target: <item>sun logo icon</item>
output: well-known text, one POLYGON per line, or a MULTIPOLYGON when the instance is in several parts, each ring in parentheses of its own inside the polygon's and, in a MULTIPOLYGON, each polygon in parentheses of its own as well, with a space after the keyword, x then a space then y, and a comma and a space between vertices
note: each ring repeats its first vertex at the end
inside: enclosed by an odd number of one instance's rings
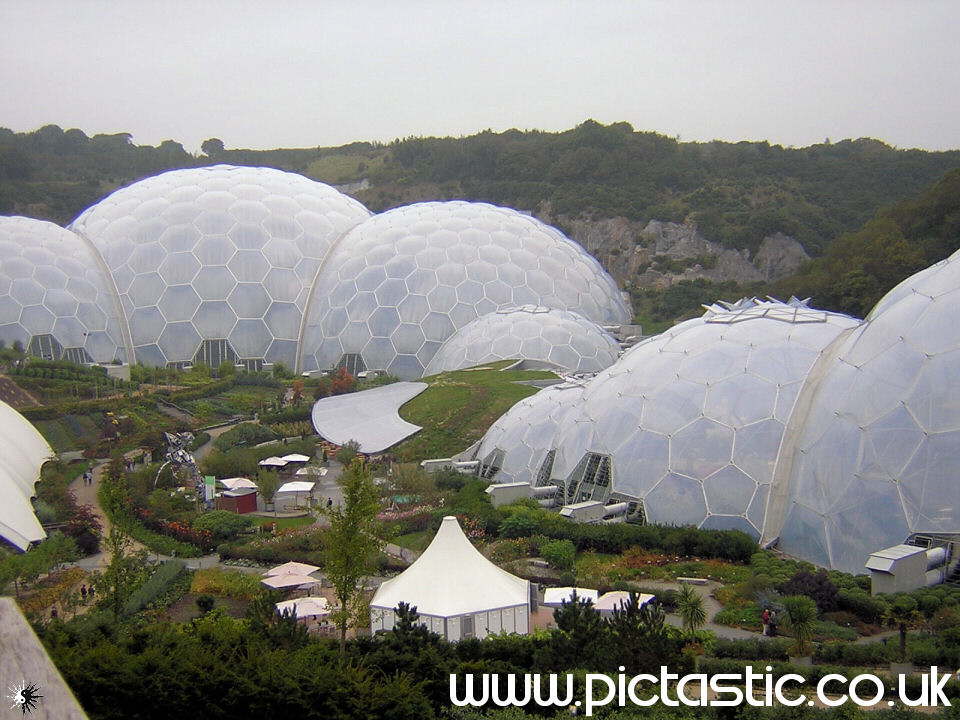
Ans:
POLYGON ((22 681, 10 686, 7 697, 12 703, 10 709, 20 708, 23 715, 34 710, 43 696, 39 694, 39 686, 34 683, 29 683, 22 681))

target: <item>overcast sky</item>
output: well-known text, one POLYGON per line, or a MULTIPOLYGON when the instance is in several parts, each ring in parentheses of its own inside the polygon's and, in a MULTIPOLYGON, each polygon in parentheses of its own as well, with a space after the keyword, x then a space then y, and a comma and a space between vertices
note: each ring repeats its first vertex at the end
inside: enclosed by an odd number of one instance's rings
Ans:
POLYGON ((175 138, 194 152, 205 137, 221 137, 228 147, 270 148, 337 145, 356 140, 389 140, 410 135, 466 135, 488 128, 567 129, 589 117, 605 123, 620 121, 687 140, 760 139, 795 145, 869 135, 901 147, 960 148, 960 50, 957 0, 759 1, 576 2, 521 0, 507 2, 314 0, 243 2, 131 0, 0 0, 0 125, 24 132, 50 123, 83 129, 89 134, 129 131, 140 144, 175 138))

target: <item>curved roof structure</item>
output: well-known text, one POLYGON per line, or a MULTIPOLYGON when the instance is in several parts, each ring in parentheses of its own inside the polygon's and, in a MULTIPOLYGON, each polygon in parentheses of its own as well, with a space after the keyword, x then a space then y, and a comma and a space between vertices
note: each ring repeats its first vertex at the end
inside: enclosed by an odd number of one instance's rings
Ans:
POLYGON ((389 210, 353 228, 323 265, 309 309, 302 350, 302 370, 327 369, 351 357, 367 368, 385 369, 403 379, 419 378, 442 343, 458 329, 498 308, 531 304, 573 311, 599 324, 628 322, 629 311, 614 281, 586 251, 555 229, 516 211, 487 204, 456 201, 420 203, 389 210))
MULTIPOLYGON (((734 304, 710 306, 702 317, 681 324, 630 349, 618 362, 587 383, 573 409, 566 411, 546 446, 554 451, 549 477, 564 488, 566 503, 607 498, 612 494, 641 501, 647 520, 656 523, 743 530, 758 539, 763 529, 768 495, 785 430, 800 389, 824 347, 859 321, 842 315, 815 310, 796 300, 786 303, 748 299, 734 304)), ((528 479, 539 456, 530 453, 521 421, 494 443, 504 452, 502 467, 512 467, 511 454, 516 455, 525 472, 514 480, 528 479)), ((547 484, 539 470, 537 484, 547 484)), ((480 454, 491 444, 485 437, 480 454)), ((552 424, 542 419, 544 429, 552 424)))
POLYGON ((28 353, 54 360, 67 359, 77 363, 92 362, 108 363, 125 358, 119 305, 111 283, 94 250, 78 236, 52 223, 23 217, 0 217, 0 340, 11 346, 18 341, 28 353))
POLYGON ((166 172, 122 188, 82 213, 69 227, 97 247, 108 268, 128 322, 127 340, 137 361, 149 365, 195 362, 216 366, 223 361, 280 361, 294 367, 307 299, 324 257, 347 230, 369 217, 369 212, 358 202, 331 187, 296 174, 268 168, 220 165, 166 172))
POLYGON ((809 408, 790 454, 790 465, 784 469, 789 492, 780 539, 781 549, 819 564, 858 573, 871 552, 906 541, 913 533, 960 533, 960 326, 955 319, 960 298, 960 252, 904 281, 881 300, 862 326, 838 340, 817 370, 804 399, 809 408))
POLYGON ((39 478, 42 465, 54 455, 52 448, 37 430, 22 415, 0 400, 0 425, 4 429, 0 434, 0 537, 23 551, 32 543, 47 537, 35 514, 30 500, 35 494, 35 485, 39 478))
POLYGON ((383 451, 420 430, 421 427, 407 422, 400 417, 398 412, 401 406, 427 389, 428 384, 419 382, 399 382, 345 395, 333 396, 319 399, 312 408, 311 418, 317 433, 327 440, 339 445, 355 440, 359 445, 358 450, 363 453, 374 453, 383 451))
POLYGON ((506 308, 484 315, 461 328, 445 341, 425 369, 424 375, 457 370, 506 359, 517 359, 539 361, 571 373, 596 373, 613 364, 619 355, 620 347, 613 337, 596 324, 571 311, 526 304, 517 308, 506 308))
POLYGON ((469 541, 453 515, 443 519, 439 530, 423 554, 408 568, 396 577, 383 583, 376 592, 370 604, 371 608, 395 609, 401 601, 416 607, 419 614, 437 617, 450 617, 503 608, 529 605, 529 582, 502 570, 482 555, 469 541))

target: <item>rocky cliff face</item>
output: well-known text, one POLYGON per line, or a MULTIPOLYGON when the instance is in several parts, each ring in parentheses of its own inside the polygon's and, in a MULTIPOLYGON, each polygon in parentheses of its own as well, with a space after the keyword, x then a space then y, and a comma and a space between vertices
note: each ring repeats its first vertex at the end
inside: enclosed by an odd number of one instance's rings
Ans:
POLYGON ((621 286, 664 288, 683 280, 704 279, 717 282, 732 281, 745 284, 772 281, 795 272, 809 257, 800 244, 792 237, 779 233, 765 237, 753 258, 748 250, 729 249, 704 238, 693 225, 652 220, 646 223, 633 222, 622 217, 597 220, 559 216, 552 217, 547 209, 536 214, 547 223, 559 223, 568 230, 573 238, 595 256, 621 286))

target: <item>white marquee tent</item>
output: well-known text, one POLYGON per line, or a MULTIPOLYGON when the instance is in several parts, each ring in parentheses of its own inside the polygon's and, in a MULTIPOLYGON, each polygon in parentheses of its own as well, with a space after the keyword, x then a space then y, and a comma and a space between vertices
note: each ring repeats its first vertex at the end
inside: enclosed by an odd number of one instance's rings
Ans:
POLYGON ((455 517, 446 516, 433 540, 420 557, 400 575, 382 584, 371 602, 371 628, 373 632, 392 629, 395 621, 395 609, 401 601, 416 607, 422 624, 451 641, 472 637, 480 638, 500 632, 514 632, 524 634, 529 633, 530 583, 501 569, 474 548, 461 529, 455 517))

